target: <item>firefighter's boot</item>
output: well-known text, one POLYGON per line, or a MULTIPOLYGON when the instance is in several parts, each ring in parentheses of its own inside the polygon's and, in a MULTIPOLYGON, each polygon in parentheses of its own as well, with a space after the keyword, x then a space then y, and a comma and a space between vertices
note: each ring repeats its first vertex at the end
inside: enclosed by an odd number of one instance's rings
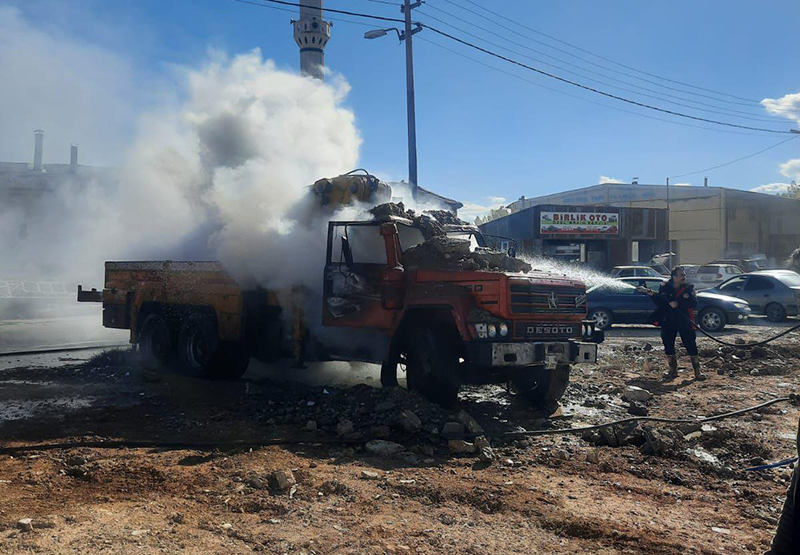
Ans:
POLYGON ((695 380, 702 381, 706 379, 706 375, 702 372, 701 367, 700 360, 699 356, 693 356, 689 358, 691 358, 691 362, 694 372, 695 380))
POLYGON ((678 361, 676 355, 667 355, 669 370, 663 377, 663 381, 672 381, 678 377, 678 361))

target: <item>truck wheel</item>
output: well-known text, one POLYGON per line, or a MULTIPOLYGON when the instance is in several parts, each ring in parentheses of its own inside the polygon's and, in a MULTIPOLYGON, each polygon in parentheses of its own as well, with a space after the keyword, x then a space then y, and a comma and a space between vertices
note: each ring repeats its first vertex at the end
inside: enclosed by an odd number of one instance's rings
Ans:
POLYGON ((197 313, 191 315, 184 321, 179 334, 178 350, 181 366, 186 374, 197 377, 212 377, 212 370, 214 359, 217 354, 218 342, 216 327, 212 319, 205 315, 197 313))
POLYGON ((244 342, 225 341, 227 342, 221 342, 213 358, 207 377, 214 379, 229 380, 237 380, 245 374, 249 365, 250 355, 247 350, 244 342))
POLYGON ((169 359, 173 354, 174 347, 173 342, 172 331, 164 318, 157 314, 151 314, 147 316, 142 324, 138 339, 139 347, 143 362, 145 366, 159 366, 167 363, 169 359))
POLYGON ((409 335, 406 351, 408 388, 419 393, 435 402, 445 405, 453 404, 457 400, 460 384, 458 364, 458 357, 449 338, 429 328, 416 328, 409 335))
POLYGON ((717 332, 723 330, 726 324, 726 318, 723 312, 716 308, 709 308, 701 312, 699 324, 702 329, 707 332, 717 332))
POLYGON ((382 388, 392 388, 398 386, 397 369, 398 364, 396 360, 384 361, 381 366, 380 380, 381 382, 382 388))
POLYGON ((559 399, 564 395, 569 382, 570 366, 566 364, 560 364, 553 370, 546 370, 544 366, 534 366, 518 370, 511 377, 512 384, 517 393, 535 408, 546 411, 549 415, 557 408, 559 399))
POLYGON ((765 314, 768 320, 775 322, 780 322, 785 320, 787 315, 785 308, 781 305, 777 303, 771 303, 766 306, 765 310, 765 314))

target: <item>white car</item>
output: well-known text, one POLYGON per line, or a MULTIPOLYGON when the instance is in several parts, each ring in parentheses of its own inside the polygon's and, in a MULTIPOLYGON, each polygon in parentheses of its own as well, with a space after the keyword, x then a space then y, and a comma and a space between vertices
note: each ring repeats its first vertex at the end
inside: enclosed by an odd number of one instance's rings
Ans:
POLYGON ((612 277, 616 278, 637 277, 643 277, 658 278, 663 277, 655 270, 647 266, 615 266, 612 272, 612 277))
POLYGON ((743 274, 742 270, 737 266, 729 264, 708 264, 700 267, 694 277, 693 282, 697 288, 708 288, 716 286, 733 277, 743 274))

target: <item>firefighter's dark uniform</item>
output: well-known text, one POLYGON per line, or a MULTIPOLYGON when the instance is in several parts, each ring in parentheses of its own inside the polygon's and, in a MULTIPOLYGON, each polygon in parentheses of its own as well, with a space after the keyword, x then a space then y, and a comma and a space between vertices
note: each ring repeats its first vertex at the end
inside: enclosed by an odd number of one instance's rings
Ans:
MULTIPOLYGON (((800 492, 798 492, 798 465, 796 465, 793 472, 791 481, 776 532, 775 536, 772 541, 771 548, 763 555, 795 555, 800 553, 800 514, 797 510, 797 504, 800 500, 800 492)), ((798 457, 800 455, 800 424, 799 422, 797 442, 798 457)))
POLYGON ((697 300, 693 285, 689 284, 680 285, 677 290, 671 280, 664 283, 660 288, 659 292, 650 296, 658 307, 651 317, 651 322, 661 327, 661 336, 667 358, 669 362, 670 371, 667 376, 673 378, 677 376, 677 360, 675 348, 676 337, 680 335, 682 343, 691 358, 696 378, 701 379, 705 377, 701 372, 698 354, 695 318, 694 317, 694 310, 697 306, 697 300), (674 301, 678 304, 677 308, 671 308, 670 303, 674 301))

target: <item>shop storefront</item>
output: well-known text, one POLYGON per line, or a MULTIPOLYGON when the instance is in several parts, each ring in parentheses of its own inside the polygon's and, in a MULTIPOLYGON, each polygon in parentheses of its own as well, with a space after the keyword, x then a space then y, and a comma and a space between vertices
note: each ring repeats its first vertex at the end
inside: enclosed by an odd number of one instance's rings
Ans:
POLYGON ((601 270, 608 270, 614 266, 648 262, 652 256, 668 249, 667 232, 667 211, 662 209, 589 206, 538 205, 522 210, 479 226, 487 236, 509 237, 516 243, 518 252, 534 256, 544 256, 566 262, 582 264, 601 270))

